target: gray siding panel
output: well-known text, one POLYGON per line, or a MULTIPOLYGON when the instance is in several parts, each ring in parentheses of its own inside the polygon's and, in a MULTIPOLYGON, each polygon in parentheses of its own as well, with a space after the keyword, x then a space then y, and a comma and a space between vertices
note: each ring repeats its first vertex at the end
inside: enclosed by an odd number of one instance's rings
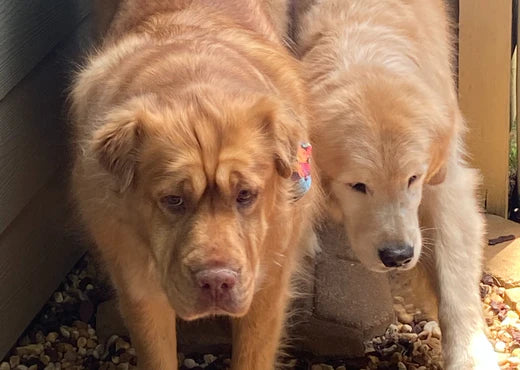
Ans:
POLYGON ((64 123, 64 91, 70 72, 73 56, 79 53, 80 45, 86 43, 87 23, 86 21, 78 32, 62 47, 48 56, 0 102, 0 233, 6 228, 33 196, 48 180, 50 176, 64 159, 67 132, 64 123))
POLYGON ((1 0, 0 6, 0 100, 4 98, 13 87, 32 70, 35 65, 40 61, 61 41, 68 37, 89 12, 90 0, 1 0))
POLYGON ((69 229, 71 212, 66 201, 66 174, 57 171, 49 183, 41 189, 21 213, 0 236, 0 360, 4 357, 19 336, 41 308, 66 274, 84 251, 80 244, 69 229))

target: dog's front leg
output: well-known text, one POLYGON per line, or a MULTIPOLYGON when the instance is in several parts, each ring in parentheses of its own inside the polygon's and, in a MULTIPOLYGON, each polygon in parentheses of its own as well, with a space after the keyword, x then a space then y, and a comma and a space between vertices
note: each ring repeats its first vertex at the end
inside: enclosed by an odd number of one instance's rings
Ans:
POLYGON ((486 337, 478 284, 481 276, 482 245, 484 230, 483 219, 479 212, 475 194, 477 176, 475 171, 458 165, 452 165, 444 182, 440 185, 426 186, 423 201, 425 216, 431 223, 435 237, 435 253, 436 275, 439 293, 439 315, 443 338, 443 351, 446 370, 474 369, 483 370, 498 369, 497 360, 490 344, 486 337))
POLYGON ((132 341, 137 353, 138 369, 143 370, 178 370, 175 313, 164 294, 151 295, 137 301, 127 298, 124 293, 120 295, 120 305, 121 311, 130 332, 132 341))
POLYGON ((267 272, 267 281, 255 295, 249 312, 244 317, 233 320, 233 333, 232 370, 272 370, 275 366, 278 348, 285 318, 285 312, 288 299, 290 274, 288 267, 273 266, 272 270, 267 272))

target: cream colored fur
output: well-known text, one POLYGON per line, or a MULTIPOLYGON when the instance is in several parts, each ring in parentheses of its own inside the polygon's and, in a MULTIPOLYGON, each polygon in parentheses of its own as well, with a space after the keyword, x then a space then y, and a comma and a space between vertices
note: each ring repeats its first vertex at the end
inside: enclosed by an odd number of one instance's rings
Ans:
MULTIPOLYGON (((449 24, 444 3, 440 0, 318 0, 308 9, 299 9, 299 2, 294 2, 298 19, 296 38, 297 50, 305 66, 308 86, 315 108, 313 132, 316 159, 331 199, 330 211, 345 225, 352 248, 366 267, 376 271, 389 271, 378 258, 379 248, 390 243, 406 243, 414 247, 414 259, 399 270, 405 272, 415 266, 431 266, 431 285, 437 288, 445 365, 448 370, 474 369, 483 370, 498 369, 493 350, 486 337, 478 286, 481 271, 484 225, 476 197, 479 174, 466 165, 463 138, 465 127, 458 105, 452 71, 452 54, 449 24)), ((300 6, 308 7, 308 1, 303 1, 300 6)))

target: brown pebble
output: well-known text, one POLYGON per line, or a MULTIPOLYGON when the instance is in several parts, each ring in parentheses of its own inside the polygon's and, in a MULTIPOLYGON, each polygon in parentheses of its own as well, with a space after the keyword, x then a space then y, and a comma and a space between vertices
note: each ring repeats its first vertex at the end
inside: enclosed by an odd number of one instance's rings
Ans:
POLYGON ((17 347, 15 350, 18 355, 21 356, 33 356, 41 354, 43 352, 44 348, 42 344, 32 344, 25 346, 21 347, 17 347))
POLYGON ((96 347, 97 343, 92 339, 88 339, 86 345, 87 348, 91 349, 96 347))
POLYGON ((88 324, 85 322, 79 320, 75 320, 73 323, 73 326, 79 330, 88 330, 88 324))
POLYGON ((55 332, 51 332, 49 333, 48 333, 46 338, 50 343, 54 343, 57 339, 59 336, 59 334, 55 332))
POLYGON ((76 361, 77 357, 77 353, 72 351, 69 351, 64 354, 64 360, 67 361, 72 362, 76 361))
POLYGON ((82 348, 84 348, 85 347, 87 343, 87 339, 84 337, 79 337, 77 341, 77 347, 82 348))
POLYGON ((50 362, 50 356, 49 356, 44 353, 42 353, 39 358, 43 365, 48 365, 50 362))
POLYGON ((117 338, 115 342, 115 348, 117 353, 120 349, 122 349, 126 350, 130 348, 130 344, 121 338, 117 338))
POLYGON ((412 323, 413 319, 413 315, 409 314, 405 312, 402 312, 398 313, 398 321, 404 324, 408 324, 412 323))
POLYGON ((88 338, 91 336, 88 332, 88 329, 78 329, 79 335, 81 337, 88 338))
POLYGON ((71 335, 70 330, 64 326, 61 326, 59 329, 62 336, 66 338, 69 338, 71 335))
POLYGON ((74 350, 74 346, 69 343, 59 342, 61 343, 57 343, 56 347, 57 351, 62 353, 71 352, 74 350))
POLYGON ((0 364, 0 370, 11 370, 11 367, 9 363, 7 362, 3 362, 1 363, 0 364))

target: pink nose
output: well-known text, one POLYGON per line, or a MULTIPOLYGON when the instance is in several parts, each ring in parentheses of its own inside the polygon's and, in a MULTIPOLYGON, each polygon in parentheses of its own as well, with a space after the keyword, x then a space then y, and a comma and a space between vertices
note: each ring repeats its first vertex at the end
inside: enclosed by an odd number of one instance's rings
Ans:
POLYGON ((203 294, 210 297, 214 300, 218 301, 228 296, 236 283, 237 275, 234 271, 228 269, 218 268, 213 268, 211 269, 203 270, 195 274, 196 280, 203 294))

